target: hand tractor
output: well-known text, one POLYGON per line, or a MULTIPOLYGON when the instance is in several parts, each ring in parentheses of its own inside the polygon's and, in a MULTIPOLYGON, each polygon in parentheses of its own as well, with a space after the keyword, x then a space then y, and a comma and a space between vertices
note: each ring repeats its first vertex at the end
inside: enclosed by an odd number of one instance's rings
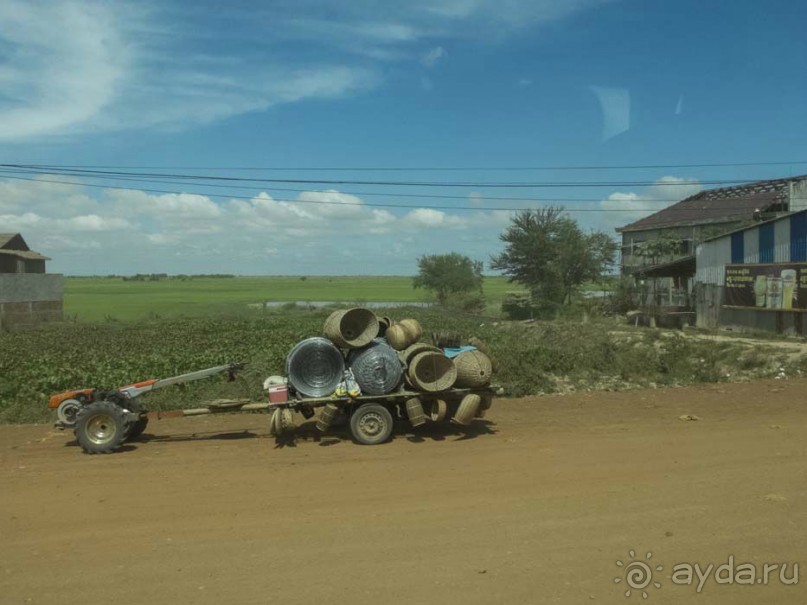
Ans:
POLYGON ((119 448, 125 440, 134 438, 142 434, 148 423, 146 411, 139 401, 140 396, 161 388, 203 379, 226 372, 230 381, 235 380, 235 373, 242 368, 245 364, 235 363, 214 367, 169 378, 148 380, 134 383, 111 390, 89 388, 69 391, 53 395, 49 400, 48 407, 56 410, 58 419, 55 427, 63 429, 73 428, 76 437, 81 447, 88 453, 109 453, 119 448))

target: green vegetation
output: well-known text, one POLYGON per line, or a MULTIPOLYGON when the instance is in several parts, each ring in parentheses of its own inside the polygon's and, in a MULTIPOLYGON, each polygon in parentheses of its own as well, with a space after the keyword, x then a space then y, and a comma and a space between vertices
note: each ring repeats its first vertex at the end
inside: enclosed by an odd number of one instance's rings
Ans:
MULTIPOLYGON (((72 277, 65 280, 65 317, 94 322, 109 320, 127 321, 160 317, 202 317, 226 314, 246 314, 249 304, 259 304, 264 301, 286 301, 383 302, 421 302, 433 300, 428 291, 414 289, 411 277, 401 276, 271 276, 267 277, 204 277, 127 281, 113 277, 72 277)), ((491 308, 498 308, 506 291, 518 288, 502 277, 485 277, 485 294, 491 308)))
POLYGON ((510 225, 500 237, 505 244, 505 249, 492 259, 491 267, 502 272, 529 290, 532 296, 534 309, 540 316, 549 317, 555 316, 563 305, 572 305, 575 296, 586 282, 600 282, 614 264, 617 247, 609 235, 599 231, 583 232, 574 219, 564 214, 563 209, 558 207, 548 207, 542 209, 521 211, 514 216, 510 225))
POLYGON ((413 285, 415 289, 422 288, 434 292, 440 304, 446 304, 450 296, 458 294, 467 294, 471 292, 482 292, 483 277, 482 273, 483 265, 481 261, 473 261, 469 257, 457 253, 422 256, 418 258, 419 274, 413 278, 413 285))
MULTIPOLYGON (((282 373, 286 354, 300 339, 319 334, 328 310, 279 310, 257 317, 160 319, 129 323, 112 322, 95 324, 65 323, 0 335, 0 422, 36 422, 53 418, 46 406, 50 394, 80 387, 115 388, 138 380, 166 377, 234 361, 250 363, 233 384, 217 378, 163 390, 147 397, 150 410, 192 407, 216 397, 245 397, 262 400, 261 382, 268 375, 282 373)), ((433 332, 455 332, 485 340, 500 368, 495 380, 512 395, 599 388, 620 389, 642 386, 685 384, 774 375, 784 366, 789 373, 802 366, 778 356, 773 349, 760 357, 760 349, 654 330, 631 330, 603 320, 585 323, 568 321, 517 323, 483 320, 440 308, 409 308, 378 311, 385 316, 418 318, 424 327, 424 339, 433 332)))

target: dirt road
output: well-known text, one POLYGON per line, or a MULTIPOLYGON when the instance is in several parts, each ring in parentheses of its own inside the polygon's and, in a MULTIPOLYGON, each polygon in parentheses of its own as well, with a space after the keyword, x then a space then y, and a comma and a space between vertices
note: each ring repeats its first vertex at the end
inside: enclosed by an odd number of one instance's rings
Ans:
POLYGON ((807 604, 807 379, 622 393, 597 393, 498 401, 488 419, 466 435, 450 427, 397 435, 392 443, 364 448, 337 436, 316 440, 314 428, 306 425, 301 438, 280 448, 267 434, 266 415, 242 415, 163 420, 150 424, 147 439, 111 456, 84 456, 65 434, 43 426, 0 426, 0 603, 81 604, 371 604, 618 603, 643 602, 642 590, 650 603, 807 604), (697 592, 698 576, 685 586, 680 564, 724 565, 734 584, 717 584, 712 573, 697 592), (661 588, 625 576, 633 548, 661 588), (761 584, 763 564, 789 563, 784 580, 792 578, 794 561, 802 564, 798 585, 783 585, 777 569, 761 584), (748 586, 748 568, 740 575, 739 564, 752 563, 758 571, 748 586))

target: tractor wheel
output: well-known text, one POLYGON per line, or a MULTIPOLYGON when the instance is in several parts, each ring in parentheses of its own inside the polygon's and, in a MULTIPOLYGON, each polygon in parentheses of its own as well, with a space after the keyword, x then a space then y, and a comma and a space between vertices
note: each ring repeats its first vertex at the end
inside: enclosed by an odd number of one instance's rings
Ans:
POLYGON ((100 453, 101 454, 110 453, 120 448, 126 438, 128 430, 126 414, 119 406, 107 401, 100 401, 84 406, 78 413, 74 432, 79 444, 85 452, 92 454, 100 453))
POLYGON ((391 436, 393 428, 393 417, 387 408, 377 403, 368 403, 357 408, 350 418, 350 425, 351 433, 357 442, 364 445, 375 445, 387 441, 391 436))
POLYGON ((82 403, 77 399, 66 399, 60 403, 56 411, 59 422, 65 427, 71 427, 75 426, 78 412, 82 409, 82 403))

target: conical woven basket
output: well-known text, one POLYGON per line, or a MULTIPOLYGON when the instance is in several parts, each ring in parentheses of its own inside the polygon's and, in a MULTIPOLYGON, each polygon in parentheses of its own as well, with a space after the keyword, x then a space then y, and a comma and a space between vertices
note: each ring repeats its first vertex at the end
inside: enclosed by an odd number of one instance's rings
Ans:
POLYGON ((367 345, 378 335, 379 329, 378 320, 373 312, 364 308, 357 307, 351 309, 335 311, 326 320, 323 330, 325 336, 340 348, 359 348, 367 345))
POLYGON ((478 350, 463 352, 454 358, 454 363, 457 369, 457 379, 454 385, 461 388, 471 388, 484 386, 490 383, 492 371, 492 365, 490 360, 487 355, 478 350))
POLYGON ((400 384, 403 371, 403 367, 396 351, 389 346, 383 339, 377 339, 368 346, 360 350, 352 350, 348 357, 348 365, 352 371, 356 381, 364 394, 373 395, 380 395, 390 393, 400 384))
POLYGON ((453 361, 441 353, 428 351, 416 354, 408 366, 408 375, 412 384, 416 389, 428 392, 437 392, 452 388, 457 376, 457 371, 453 361))

